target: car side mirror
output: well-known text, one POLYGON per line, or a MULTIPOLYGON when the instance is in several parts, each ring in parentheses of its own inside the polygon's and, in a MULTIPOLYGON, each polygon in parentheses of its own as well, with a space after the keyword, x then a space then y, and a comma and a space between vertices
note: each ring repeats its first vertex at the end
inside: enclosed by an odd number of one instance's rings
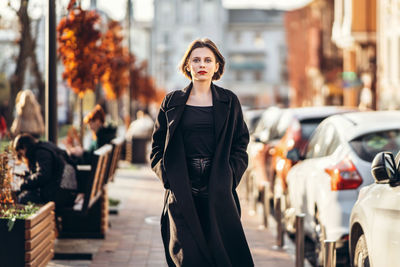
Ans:
POLYGON ((296 148, 292 148, 294 149, 289 150, 286 155, 286 158, 290 159, 292 162, 296 162, 300 160, 303 160, 304 159, 300 154, 299 150, 296 148))
POLYGON ((396 167, 396 163, 393 154, 390 152, 379 152, 374 158, 372 162, 371 168, 371 172, 377 184, 378 183, 390 183, 396 181, 398 176, 398 171, 396 167))

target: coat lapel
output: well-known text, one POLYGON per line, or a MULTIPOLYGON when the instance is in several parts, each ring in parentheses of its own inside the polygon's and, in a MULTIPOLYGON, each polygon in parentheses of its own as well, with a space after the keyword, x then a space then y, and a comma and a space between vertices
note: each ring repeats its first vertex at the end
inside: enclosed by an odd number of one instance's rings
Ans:
POLYGON ((165 113, 166 113, 167 125, 168 129, 165 144, 165 152, 167 148, 170 140, 174 133, 178 125, 184 110, 184 108, 190 94, 192 87, 192 83, 190 83, 187 87, 182 90, 176 91, 175 92, 167 106, 165 113))
POLYGON ((229 99, 224 91, 220 88, 212 83, 211 88, 213 96, 213 105, 214 119, 215 139, 217 144, 219 139, 219 138, 223 129, 224 129, 225 123, 228 116, 229 106, 229 99))

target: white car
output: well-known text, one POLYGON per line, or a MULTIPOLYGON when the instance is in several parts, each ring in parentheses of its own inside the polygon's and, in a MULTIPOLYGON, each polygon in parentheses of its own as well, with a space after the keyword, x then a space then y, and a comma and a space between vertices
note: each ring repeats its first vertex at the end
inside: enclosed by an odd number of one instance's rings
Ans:
MULTIPOLYGON (((372 160, 377 153, 383 151, 397 152, 400 148, 400 111, 372 111, 341 114, 332 116, 323 121, 318 127, 311 138, 308 146, 305 160, 291 168, 287 177, 288 189, 287 204, 290 208, 285 211, 285 219, 289 226, 293 224, 296 214, 305 213, 304 227, 306 234, 314 240, 317 264, 322 265, 323 257, 323 249, 320 244, 327 239, 336 241, 337 253, 337 262, 348 264, 348 246, 350 214, 361 188, 374 182, 370 171, 372 160)), ((289 151, 288 157, 298 157, 297 151, 289 151)))
MULTIPOLYGON (((382 266, 389 267, 400 267, 399 255, 400 249, 400 187, 398 169, 394 163, 391 155, 385 152, 377 155, 373 162, 373 171, 375 179, 375 183, 361 189, 358 199, 352 210, 350 221, 350 240, 349 244, 351 260, 354 267, 369 266, 378 267, 382 266), (388 172, 383 165, 384 161, 388 162, 388 172), (390 173, 397 173, 394 175, 387 175, 390 173), (383 167, 378 168, 379 165, 383 167)), ((396 157, 398 162, 400 157, 396 157)))

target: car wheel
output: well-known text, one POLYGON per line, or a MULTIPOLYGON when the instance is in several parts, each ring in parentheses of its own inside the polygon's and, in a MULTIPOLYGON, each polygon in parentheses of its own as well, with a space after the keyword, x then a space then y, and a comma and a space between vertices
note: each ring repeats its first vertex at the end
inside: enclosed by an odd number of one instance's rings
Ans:
POLYGON ((315 222, 316 222, 315 229, 316 236, 315 241, 315 254, 316 266, 323 266, 324 262, 324 253, 325 255, 324 241, 326 238, 326 232, 325 228, 321 223, 318 216, 318 212, 316 215, 315 222))
POLYGON ((370 267, 369 258, 367 247, 365 237, 363 233, 359 238, 356 244, 354 256, 353 261, 353 266, 356 267, 370 267))

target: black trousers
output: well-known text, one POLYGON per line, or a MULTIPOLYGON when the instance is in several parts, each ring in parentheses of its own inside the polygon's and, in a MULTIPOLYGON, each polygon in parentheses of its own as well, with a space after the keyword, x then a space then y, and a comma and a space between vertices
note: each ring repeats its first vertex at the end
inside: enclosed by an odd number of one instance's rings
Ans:
POLYGON ((208 243, 210 239, 210 227, 209 210, 208 187, 212 158, 187 158, 188 165, 188 169, 192 190, 192 194, 194 202, 201 226, 205 237, 208 243))

